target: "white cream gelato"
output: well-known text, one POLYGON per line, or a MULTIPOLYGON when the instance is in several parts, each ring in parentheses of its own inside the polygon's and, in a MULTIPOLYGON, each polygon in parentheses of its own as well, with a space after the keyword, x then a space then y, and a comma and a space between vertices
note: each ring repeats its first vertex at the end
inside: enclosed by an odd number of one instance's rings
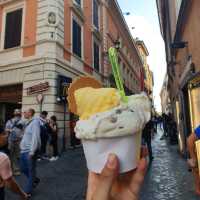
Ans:
POLYGON ((121 102, 120 105, 110 110, 103 112, 97 113, 86 120, 79 120, 76 125, 75 130, 77 138, 89 140, 94 140, 100 138, 111 138, 132 135, 136 133, 141 132, 145 125, 150 119, 151 111, 150 101, 146 95, 142 93, 143 94, 128 96, 128 103, 121 102))

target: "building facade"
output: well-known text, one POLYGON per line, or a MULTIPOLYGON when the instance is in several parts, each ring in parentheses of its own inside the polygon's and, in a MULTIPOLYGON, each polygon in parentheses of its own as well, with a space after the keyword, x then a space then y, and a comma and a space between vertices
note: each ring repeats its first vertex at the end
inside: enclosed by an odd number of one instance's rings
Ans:
POLYGON ((148 49, 147 48, 144 42, 145 41, 140 40, 136 38, 136 43, 141 56, 142 61, 143 65, 144 73, 144 88, 143 88, 144 90, 152 100, 153 98, 153 87, 154 83, 153 76, 153 72, 151 71, 147 62, 147 58, 149 55, 148 49))
POLYGON ((168 76, 166 73, 163 83, 162 88, 160 93, 161 105, 162 109, 162 113, 168 114, 172 112, 171 110, 171 106, 169 94, 168 87, 168 76))
POLYGON ((72 116, 68 111, 67 104, 65 100, 68 84, 76 77, 82 75, 89 75, 94 77, 106 85, 110 84, 111 67, 108 60, 108 48, 120 43, 119 56, 120 67, 123 75, 125 87, 134 94, 141 90, 142 76, 141 77, 142 63, 134 41, 130 33, 119 6, 115 0, 43 0, 0 0, 0 123, 4 124, 12 113, 14 108, 20 108, 24 110, 31 107, 38 113, 42 110, 48 111, 50 115, 56 115, 58 119, 59 131, 59 135, 68 137, 70 132, 70 123, 72 116))
POLYGON ((200 87, 200 68, 199 45, 200 40, 199 37, 200 28, 198 25, 198 20, 200 16, 199 10, 200 8, 200 1, 196 0, 181 0, 171 1, 163 0, 165 1, 157 0, 158 14, 159 16, 161 32, 165 41, 166 53, 168 80, 168 89, 170 97, 172 107, 172 111, 178 125, 179 131, 179 140, 180 148, 181 152, 185 153, 187 148, 186 139, 194 129, 200 122, 200 102, 199 97, 200 87))

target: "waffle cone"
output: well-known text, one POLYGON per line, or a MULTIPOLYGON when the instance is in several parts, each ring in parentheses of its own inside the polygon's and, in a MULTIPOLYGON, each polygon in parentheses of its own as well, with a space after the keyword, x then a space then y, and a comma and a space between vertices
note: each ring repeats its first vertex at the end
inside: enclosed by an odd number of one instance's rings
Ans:
POLYGON ((101 88, 102 86, 102 84, 100 82, 93 78, 88 76, 83 76, 79 77, 72 82, 69 87, 68 92, 68 97, 67 97, 69 109, 72 113, 77 114, 77 107, 74 94, 75 91, 81 88, 88 87, 97 88, 101 88))

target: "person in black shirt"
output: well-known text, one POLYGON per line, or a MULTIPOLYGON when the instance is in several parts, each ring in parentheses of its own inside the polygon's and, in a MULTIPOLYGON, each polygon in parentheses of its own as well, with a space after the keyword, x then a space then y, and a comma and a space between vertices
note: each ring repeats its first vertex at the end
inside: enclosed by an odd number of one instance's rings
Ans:
POLYGON ((154 124, 151 118, 150 120, 145 126, 142 133, 142 138, 144 142, 147 146, 149 154, 149 158, 151 162, 153 159, 152 147, 151 142, 152 136, 152 132, 154 128, 154 124))

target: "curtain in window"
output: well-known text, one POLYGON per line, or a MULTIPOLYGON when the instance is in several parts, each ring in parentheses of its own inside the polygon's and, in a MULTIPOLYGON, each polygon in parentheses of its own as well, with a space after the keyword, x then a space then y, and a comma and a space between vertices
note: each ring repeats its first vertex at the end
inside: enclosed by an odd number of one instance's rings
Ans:
POLYGON ((81 27, 74 19, 73 21, 73 53, 80 57, 81 57, 82 51, 81 52, 82 47, 81 40, 81 27))
POLYGON ((99 60, 100 62, 99 55, 99 45, 95 43, 97 42, 94 42, 94 48, 93 46, 94 50, 94 67, 98 72, 99 70, 99 60))
POLYGON ((95 0, 93 0, 93 23, 96 28, 99 29, 99 11, 98 6, 99 8, 98 2, 95 0))
POLYGON ((6 18, 5 36, 5 40, 4 47, 6 49, 15 47, 20 46, 21 42, 22 24, 22 9, 20 9, 15 11, 7 13, 6 18))

